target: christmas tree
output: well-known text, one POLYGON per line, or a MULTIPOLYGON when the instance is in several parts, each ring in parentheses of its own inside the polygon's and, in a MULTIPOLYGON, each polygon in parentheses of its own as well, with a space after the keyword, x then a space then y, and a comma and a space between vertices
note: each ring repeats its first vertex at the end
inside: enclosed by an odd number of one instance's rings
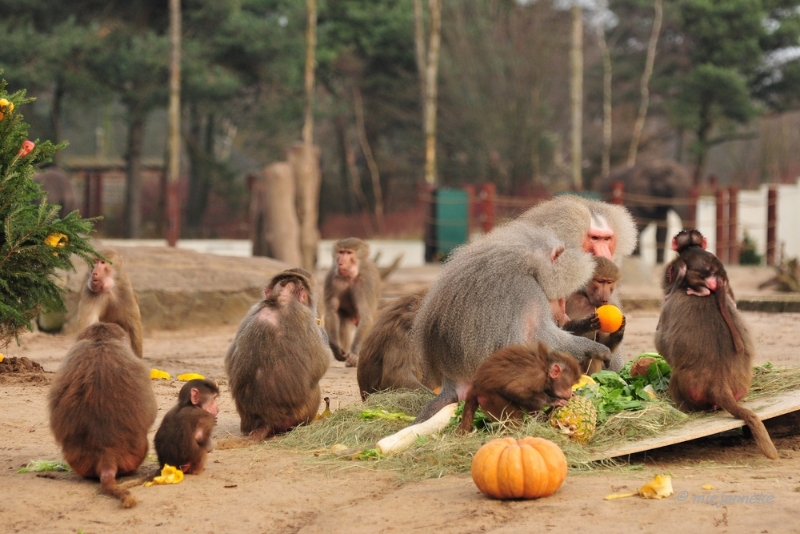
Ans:
POLYGON ((60 219, 58 214, 59 206, 47 204, 45 192, 31 179, 37 172, 37 165, 51 160, 54 153, 66 144, 54 145, 48 141, 28 141, 28 127, 19 111, 25 105, 34 100, 26 97, 24 90, 9 95, 6 89, 6 80, 0 80, 0 348, 4 347, 24 329, 32 330, 31 322, 40 311, 64 311, 62 291, 56 284, 56 270, 75 270, 70 258, 74 254, 91 264, 96 253, 86 236, 93 231, 93 219, 82 219, 76 210, 60 219))

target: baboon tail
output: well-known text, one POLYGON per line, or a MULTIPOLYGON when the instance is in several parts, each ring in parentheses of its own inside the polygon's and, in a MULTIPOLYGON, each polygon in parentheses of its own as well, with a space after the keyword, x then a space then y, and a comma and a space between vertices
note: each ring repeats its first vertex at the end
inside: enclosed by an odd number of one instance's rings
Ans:
POLYGON ((778 455, 777 451, 763 423, 755 413, 739 404, 735 399, 731 393, 725 393, 720 398, 714 399, 719 407, 723 408, 735 417, 743 420, 751 430, 754 438, 757 445, 764 455, 771 459, 777 459, 778 455))
POLYGON ((129 490, 118 487, 116 481, 116 467, 107 467, 100 470, 100 479, 102 491, 107 495, 112 496, 120 500, 124 508, 131 508, 136 505, 137 501, 135 497, 131 494, 129 490))

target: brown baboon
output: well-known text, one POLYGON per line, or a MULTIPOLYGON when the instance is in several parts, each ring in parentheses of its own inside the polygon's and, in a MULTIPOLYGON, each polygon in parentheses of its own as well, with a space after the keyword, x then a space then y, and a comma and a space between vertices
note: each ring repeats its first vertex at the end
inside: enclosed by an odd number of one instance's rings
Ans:
MULTIPOLYGON (((636 247, 638 238, 637 227, 629 211, 623 206, 585 199, 569 194, 538 204, 520 216, 520 220, 539 226, 550 228, 565 244, 566 248, 579 248, 594 255, 607 258, 619 265, 623 258, 631 254, 636 247)), ((611 370, 618 371, 623 367, 626 358, 623 342, 613 352, 609 366, 611 370)), ((610 302, 622 310, 618 296, 614 294, 610 302)))
POLYGON ((465 401, 459 432, 466 433, 472 429, 475 411, 479 405, 490 416, 496 420, 522 420, 524 413, 539 411, 548 406, 564 406, 573 395, 572 386, 580 380, 581 372, 576 359, 563 352, 551 351, 544 343, 534 343, 526 345, 511 345, 502 348, 492 354, 478 366, 465 401))
MULTIPOLYGON (((616 284, 621 274, 619 269, 612 261, 600 256, 594 256, 595 269, 592 277, 585 286, 568 297, 566 301, 566 315, 571 319, 562 327, 566 331, 592 339, 608 347, 612 354, 623 339, 625 327, 625 321, 624 316, 622 325, 616 332, 608 334, 600 331, 600 321, 595 311, 599 307, 610 303, 616 284)), ((592 374, 606 367, 603 362, 593 359, 585 369, 585 374, 592 374)))
POLYGON ((187 474, 201 474, 204 470, 206 454, 213 449, 211 435, 219 409, 217 403, 219 389, 215 383, 207 379, 196 379, 187 382, 180 390, 177 404, 164 417, 155 437, 154 442, 161 469, 166 464, 177 467, 187 474))
POLYGON ((127 343, 124 330, 116 324, 95 323, 82 331, 66 356, 51 387, 48 397, 51 429, 67 463, 81 477, 99 477, 103 492, 121 500, 124 507, 129 508, 137 503, 128 490, 117 488, 115 476, 135 471, 145 458, 148 448, 148 430, 156 418, 157 406, 148 371, 141 360, 134 355, 127 343))
POLYGON ((82 290, 78 308, 78 326, 79 332, 92 324, 99 322, 115 323, 122 327, 128 336, 133 351, 139 358, 143 357, 141 316, 137 297, 123 268, 122 256, 112 250, 106 249, 98 252, 107 259, 96 258, 94 267, 88 275, 82 290))
POLYGON ((390 389, 435 389, 441 385, 440 380, 432 374, 424 362, 420 348, 412 337, 412 325, 426 289, 396 299, 380 311, 370 332, 367 336, 360 352, 357 370, 357 379, 363 401, 370 393, 390 389))
POLYGON ((748 392, 752 378, 752 362, 756 347, 739 313, 727 299, 723 300, 737 330, 741 335, 744 350, 737 351, 724 320, 717 307, 716 300, 689 295, 682 291, 675 291, 663 305, 655 338, 656 349, 672 367, 669 389, 676 406, 684 412, 723 408, 735 417, 743 419, 751 431, 760 450, 768 457, 774 459, 779 456, 762 422, 753 412, 739 405, 738 401, 748 392))
POLYGON ((425 359, 433 372, 442 376, 442 392, 418 414, 418 421, 426 420, 446 405, 464 399, 476 369, 490 354, 507 345, 542 341, 554 350, 566 352, 581 361, 596 357, 606 361, 611 357, 607 347, 584 338, 572 335, 558 328, 552 313, 550 302, 567 296, 583 286, 594 270, 591 256, 578 248, 566 248, 550 229, 536 227, 523 220, 517 220, 455 250, 423 300, 413 326, 414 334, 421 345, 425 359))
POLYGON ((333 249, 333 263, 326 277, 324 287, 325 317, 325 326, 333 355, 337 360, 345 362, 348 367, 356 366, 358 362, 358 355, 376 316, 381 290, 381 281, 377 267, 369 258, 369 245, 357 238, 346 238, 335 242, 333 249))
POLYGON ((687 294, 703 297, 714 293, 719 311, 723 318, 732 337, 737 351, 744 350, 742 339, 727 311, 726 298, 730 298, 730 303, 735 307, 735 299, 723 263, 711 252, 706 251, 707 240, 697 229, 686 229, 673 236, 672 247, 679 255, 667 265, 662 283, 666 301, 675 292, 679 290, 685 290, 687 294))
POLYGON ((229 387, 241 419, 241 431, 257 440, 272 436, 313 420, 320 405, 321 397, 319 382, 327 370, 331 353, 317 324, 315 311, 309 306, 313 301, 308 288, 312 276, 304 270, 290 270, 276 275, 265 290, 265 299, 254 305, 242 321, 225 358, 225 366, 229 379, 229 387))

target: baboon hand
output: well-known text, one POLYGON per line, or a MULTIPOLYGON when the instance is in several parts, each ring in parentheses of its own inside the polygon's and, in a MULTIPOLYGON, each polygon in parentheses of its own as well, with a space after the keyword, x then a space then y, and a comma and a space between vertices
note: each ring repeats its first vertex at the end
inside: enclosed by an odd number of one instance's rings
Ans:
POLYGON ((333 353, 334 357, 337 361, 345 362, 347 356, 343 349, 337 344, 331 341, 329 345, 333 353))

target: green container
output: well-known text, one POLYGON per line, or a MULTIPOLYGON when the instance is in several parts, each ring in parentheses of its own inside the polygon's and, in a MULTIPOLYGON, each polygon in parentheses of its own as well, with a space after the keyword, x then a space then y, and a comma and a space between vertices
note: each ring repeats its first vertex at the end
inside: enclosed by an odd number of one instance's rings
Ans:
POLYGON ((437 261, 445 258, 457 247, 467 242, 469 234, 469 196, 466 190, 450 188, 438 188, 434 193, 434 203, 432 217, 433 227, 429 229, 430 242, 426 249, 426 261, 437 261))

